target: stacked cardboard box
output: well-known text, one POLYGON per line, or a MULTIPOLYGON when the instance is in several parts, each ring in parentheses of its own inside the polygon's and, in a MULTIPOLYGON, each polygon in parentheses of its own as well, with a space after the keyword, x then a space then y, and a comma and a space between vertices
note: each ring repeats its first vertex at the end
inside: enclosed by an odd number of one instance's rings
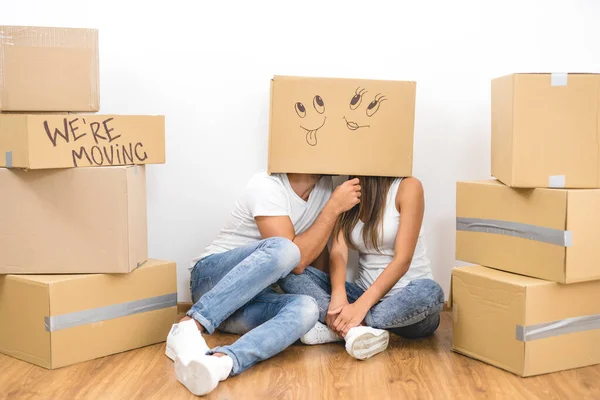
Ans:
POLYGON ((454 269, 452 277, 452 301, 454 320, 454 350, 523 376, 535 375, 600 363, 600 253, 598 240, 600 234, 600 74, 516 74, 492 80, 492 174, 500 181, 459 182, 457 186, 457 226, 456 259, 480 265, 454 269))
POLYGON ((147 239, 145 164, 165 162, 164 116, 146 116, 80 114, 76 112, 97 112, 99 107, 98 62, 98 31, 89 29, 79 29, 0 26, 0 192, 0 352, 49 368, 55 368, 163 341, 176 315, 176 274, 174 262, 148 260, 147 239))

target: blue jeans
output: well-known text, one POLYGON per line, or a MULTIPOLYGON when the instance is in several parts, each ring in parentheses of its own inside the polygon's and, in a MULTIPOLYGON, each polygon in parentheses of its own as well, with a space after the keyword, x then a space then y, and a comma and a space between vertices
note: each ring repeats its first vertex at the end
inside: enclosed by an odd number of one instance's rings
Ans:
POLYGON ((211 334, 218 328, 225 332, 244 335, 233 344, 212 349, 208 354, 223 353, 233 358, 232 375, 236 375, 257 363, 278 354, 310 330, 318 320, 318 307, 314 299, 308 296, 276 293, 270 286, 289 274, 300 260, 300 251, 294 243, 284 238, 270 238, 265 240, 233 250, 203 258, 192 268, 190 287, 194 304, 187 315, 197 321, 211 334))
MULTIPOLYGON (((366 325, 376 328, 385 329, 404 337, 411 338, 418 338, 430 335, 439 327, 440 315, 444 301, 444 294, 439 284, 430 279, 419 279, 410 282, 407 286, 393 295, 384 299, 370 309, 365 318, 366 325)), ((308 295, 316 299, 319 309, 319 320, 324 324, 331 297, 331 285, 329 275, 312 267, 308 267, 302 275, 289 275, 279 282, 282 289, 287 293, 308 295)), ((365 291, 354 283, 346 282, 346 291, 349 303, 354 303, 365 291)))

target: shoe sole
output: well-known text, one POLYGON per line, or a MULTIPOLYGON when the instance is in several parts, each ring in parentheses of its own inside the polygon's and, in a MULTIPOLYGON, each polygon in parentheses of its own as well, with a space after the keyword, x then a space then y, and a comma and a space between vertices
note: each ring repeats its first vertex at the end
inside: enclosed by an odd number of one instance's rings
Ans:
POLYGON ((310 339, 306 339, 303 337, 301 337, 300 342, 306 345, 315 345, 331 343, 335 343, 339 342, 344 341, 344 339, 340 337, 341 338, 332 339, 316 340, 310 339))
POLYGON ((167 357, 171 359, 173 361, 175 361, 176 357, 175 351, 171 350, 167 345, 165 353, 167 357))
POLYGON ((379 335, 375 335, 371 333, 366 333, 356 338, 349 351, 350 355, 359 360, 365 360, 372 357, 377 354, 382 352, 387 349, 389 342, 389 332, 385 331, 379 335))
POLYGON ((176 358, 175 363, 175 371, 177 379, 183 385, 193 394, 197 396, 201 396, 210 392, 216 388, 220 380, 213 376, 210 370, 202 363, 192 360, 186 365, 180 358, 176 358))

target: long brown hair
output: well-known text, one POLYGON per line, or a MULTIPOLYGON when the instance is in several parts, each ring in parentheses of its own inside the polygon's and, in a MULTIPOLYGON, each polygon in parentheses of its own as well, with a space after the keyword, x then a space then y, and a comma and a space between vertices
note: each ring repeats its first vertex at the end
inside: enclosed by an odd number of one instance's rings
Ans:
POLYGON ((340 215, 336 223, 333 235, 335 241, 341 231, 345 241, 351 249, 356 250, 356 246, 351 239, 351 234, 360 219, 364 222, 362 238, 366 246, 370 245, 378 252, 380 252, 378 243, 382 229, 383 217, 385 209, 388 192, 392 184, 396 178, 388 177, 356 176, 359 178, 361 189, 361 200, 359 204, 348 211, 340 215))

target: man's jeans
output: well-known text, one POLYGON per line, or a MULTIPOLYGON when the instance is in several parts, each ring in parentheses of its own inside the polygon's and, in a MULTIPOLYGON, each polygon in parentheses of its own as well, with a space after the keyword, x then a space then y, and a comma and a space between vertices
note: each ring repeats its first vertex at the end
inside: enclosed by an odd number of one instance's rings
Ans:
MULTIPOLYGON (((444 301, 444 294, 439 284, 430 279, 418 279, 411 282, 405 287, 393 295, 384 299, 370 309, 365 318, 366 325, 376 328, 385 329, 407 338, 416 338, 428 336, 436 330, 439 324, 440 316, 444 301)), ((287 293, 308 295, 316 299, 319 309, 319 320, 324 324, 331 297, 331 285, 329 275, 312 267, 308 267, 302 275, 289 275, 279 282, 282 289, 287 293)), ((354 303, 365 291, 354 283, 346 282, 346 291, 349 303, 354 303)))
POLYGON ((308 296, 276 293, 270 286, 286 276, 296 267, 300 259, 300 251, 294 243, 284 238, 270 238, 259 242, 226 252, 209 256, 199 261, 192 270, 190 287, 194 304, 187 315, 195 319, 211 334, 218 328, 222 331, 242 335, 233 345, 214 348, 208 354, 223 353, 233 358, 232 375, 236 375, 257 363, 277 354, 292 344, 311 329, 317 322, 319 311, 315 300, 308 296))

